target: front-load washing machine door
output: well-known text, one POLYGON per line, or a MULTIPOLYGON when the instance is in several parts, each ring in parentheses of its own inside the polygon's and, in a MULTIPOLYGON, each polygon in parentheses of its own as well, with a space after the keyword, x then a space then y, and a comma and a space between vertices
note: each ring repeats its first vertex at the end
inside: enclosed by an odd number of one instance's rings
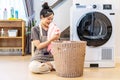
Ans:
POLYGON ((89 46, 93 46, 95 47, 100 46, 104 44, 110 39, 112 32, 112 25, 108 17, 103 14, 104 13, 96 12, 92 12, 88 13, 81 19, 80 20, 77 27, 77 33, 80 39, 80 40, 87 41, 87 45, 89 46))

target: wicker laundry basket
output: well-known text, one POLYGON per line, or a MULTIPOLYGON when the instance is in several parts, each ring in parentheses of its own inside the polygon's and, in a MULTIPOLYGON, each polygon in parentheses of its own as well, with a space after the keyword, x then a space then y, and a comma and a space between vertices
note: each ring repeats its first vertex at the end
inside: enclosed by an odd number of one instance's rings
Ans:
POLYGON ((86 42, 84 41, 55 41, 57 42, 52 42, 52 53, 54 57, 55 62, 56 72, 58 76, 67 77, 79 77, 83 75, 84 60, 86 48, 86 42))

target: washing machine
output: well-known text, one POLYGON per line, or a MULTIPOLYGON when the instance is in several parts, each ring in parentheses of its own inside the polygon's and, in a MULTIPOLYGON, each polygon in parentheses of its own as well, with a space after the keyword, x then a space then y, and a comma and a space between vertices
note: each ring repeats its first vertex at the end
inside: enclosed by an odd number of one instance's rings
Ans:
POLYGON ((73 41, 86 41, 87 43, 86 49, 85 62, 85 67, 115 67, 115 58, 114 60, 115 50, 114 52, 115 44, 115 13, 111 4, 93 4, 81 5, 78 3, 72 5, 70 12, 70 40, 73 41))

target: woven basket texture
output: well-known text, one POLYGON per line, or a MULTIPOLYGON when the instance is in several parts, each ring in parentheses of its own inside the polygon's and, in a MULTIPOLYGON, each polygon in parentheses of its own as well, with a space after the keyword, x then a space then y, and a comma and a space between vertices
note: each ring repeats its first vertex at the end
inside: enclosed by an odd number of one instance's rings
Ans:
POLYGON ((86 42, 84 41, 55 41, 57 42, 52 42, 52 53, 54 57, 56 70, 57 75, 63 77, 79 77, 83 75, 84 60, 85 56, 86 48, 86 42))

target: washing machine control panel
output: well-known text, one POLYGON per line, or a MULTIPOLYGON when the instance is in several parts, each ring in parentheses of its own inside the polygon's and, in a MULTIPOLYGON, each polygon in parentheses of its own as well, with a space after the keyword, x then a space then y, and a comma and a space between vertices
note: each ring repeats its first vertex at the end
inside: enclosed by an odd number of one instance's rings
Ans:
MULTIPOLYGON (((77 7, 75 8, 80 8, 93 9, 99 9, 100 7, 100 6, 96 5, 97 4, 87 5, 81 5, 78 3, 77 2, 75 6, 77 7)), ((106 10, 112 10, 112 5, 110 4, 105 4, 101 5, 101 7, 101 9, 106 10)))
POLYGON ((103 10, 112 10, 112 5, 110 4, 103 4, 103 10))
POLYGON ((94 5, 81 5, 78 3, 76 3, 76 8, 86 8, 93 9, 97 9, 97 5, 93 4, 94 5))

